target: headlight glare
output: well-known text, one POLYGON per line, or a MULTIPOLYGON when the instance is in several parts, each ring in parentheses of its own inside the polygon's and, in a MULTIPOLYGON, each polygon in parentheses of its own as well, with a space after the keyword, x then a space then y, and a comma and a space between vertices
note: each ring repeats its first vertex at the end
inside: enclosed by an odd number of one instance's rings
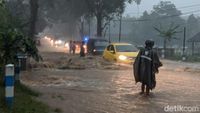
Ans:
POLYGON ((126 60, 128 58, 126 56, 122 55, 120 55, 119 58, 121 60, 126 60))

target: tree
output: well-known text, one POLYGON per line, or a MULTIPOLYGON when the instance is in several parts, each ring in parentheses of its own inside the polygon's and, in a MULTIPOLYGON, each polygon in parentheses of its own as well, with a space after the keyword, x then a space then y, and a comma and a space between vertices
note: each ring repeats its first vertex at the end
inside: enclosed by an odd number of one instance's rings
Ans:
POLYGON ((39 61, 41 58, 38 53, 38 51, 36 47, 36 45, 32 39, 26 37, 15 29, 8 29, 7 32, 1 33, 0 34, 0 49, 1 53, 0 56, 2 61, 1 63, 5 65, 6 64, 12 63, 15 64, 17 60, 16 57, 17 54, 20 53, 27 54, 32 57, 37 61, 39 61))
POLYGON ((186 24, 187 26, 186 25, 187 33, 187 37, 190 38, 192 37, 199 32, 200 32, 199 30, 200 26, 199 20, 193 15, 193 14, 189 16, 186 24))
POLYGON ((154 27, 154 28, 159 34, 159 36, 163 38, 163 44, 164 56, 165 58, 166 54, 167 42, 169 42, 173 39, 177 39, 178 38, 174 36, 178 33, 180 33, 180 31, 178 31, 178 28, 181 26, 177 25, 174 25, 172 22, 170 26, 169 27, 169 28, 166 29, 161 26, 163 25, 160 25, 159 29, 158 27, 154 27))
POLYGON ((154 6, 153 8, 155 13, 159 14, 157 15, 166 16, 176 16, 177 14, 177 16, 181 15, 181 11, 177 10, 176 6, 172 3, 169 1, 161 1, 159 4, 154 6))
POLYGON ((88 14, 96 17, 97 23, 97 36, 101 37, 102 36, 102 32, 108 23, 117 16, 119 16, 124 12, 125 4, 125 2, 128 0, 85 0, 85 1, 87 4, 88 10, 88 14))
MULTIPOLYGON (((163 46, 160 44, 164 41, 157 35, 157 31, 154 28, 154 26, 158 26, 162 25, 162 28, 166 28, 167 29, 171 23, 176 23, 176 25, 180 25, 180 28, 184 26, 182 25, 185 25, 185 20, 179 16, 182 14, 180 10, 178 10, 174 4, 169 1, 166 1, 162 2, 158 3, 160 4, 155 5, 152 11, 148 13, 147 11, 144 12, 142 16, 135 21, 134 19, 133 22, 133 29, 131 34, 132 36, 137 38, 137 40, 133 40, 140 44, 144 44, 144 40, 150 39, 155 40, 156 46, 163 46)), ((172 40, 171 43, 171 44, 175 44, 179 45, 183 43, 181 42, 176 40, 172 40)), ((177 37, 182 37, 182 34, 177 34, 177 37)))
POLYGON ((30 27, 28 36, 32 38, 36 38, 34 36, 36 32, 36 24, 38 16, 38 6, 39 8, 38 4, 38 0, 30 0, 30 4, 29 2, 30 6, 30 15, 31 13, 30 18, 30 27))
POLYGON ((11 25, 19 30, 20 28, 21 33, 22 31, 24 35, 28 36, 29 28, 30 30, 29 24, 30 26, 30 12, 29 5, 28 3, 24 3, 24 0, 10 0, 5 2, 5 6, 10 17, 8 18, 12 19, 8 22, 11 24, 13 24, 11 25))
POLYGON ((137 16, 139 16, 139 6, 141 2, 141 0, 135 0, 135 1, 137 5, 138 12, 137 16))
POLYGON ((75 31, 81 30, 79 29, 80 23, 80 18, 85 14, 86 14, 87 9, 84 0, 40 0, 39 2, 39 6, 40 18, 44 18, 45 21, 46 19, 47 25, 51 28, 52 28, 57 25, 62 24, 62 26, 65 28, 61 28, 59 29, 65 37, 72 37, 75 33, 75 31), (61 29, 63 29, 64 32, 63 33, 61 29))
POLYGON ((5 3, 5 1, 4 0, 0 0, 0 6, 2 7, 5 3))
MULTIPOLYGON (((3 21, 1 18, 2 24, 0 24, 0 62, 0 67, 3 69, 6 64, 11 64, 9 63, 16 64, 17 62, 17 54, 19 53, 29 55, 27 56, 31 57, 37 61, 41 60, 42 59, 40 55, 39 54, 35 41, 31 38, 27 37, 23 34, 21 29, 15 25, 18 25, 17 21, 13 21, 17 19, 18 18, 13 18, 13 17, 9 12, 6 7, 1 7, 0 5, 0 10, 3 11, 3 21)), ((1 16, 1 12, 0 14, 1 16)))

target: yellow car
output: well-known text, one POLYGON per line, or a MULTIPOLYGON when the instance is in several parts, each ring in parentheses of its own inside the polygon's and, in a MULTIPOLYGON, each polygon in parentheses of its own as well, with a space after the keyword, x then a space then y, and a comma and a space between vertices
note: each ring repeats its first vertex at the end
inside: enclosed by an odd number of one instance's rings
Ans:
POLYGON ((103 58, 107 60, 112 61, 123 63, 133 63, 135 58, 138 54, 139 50, 134 46, 132 44, 126 43, 112 43, 106 47, 103 54, 103 58))

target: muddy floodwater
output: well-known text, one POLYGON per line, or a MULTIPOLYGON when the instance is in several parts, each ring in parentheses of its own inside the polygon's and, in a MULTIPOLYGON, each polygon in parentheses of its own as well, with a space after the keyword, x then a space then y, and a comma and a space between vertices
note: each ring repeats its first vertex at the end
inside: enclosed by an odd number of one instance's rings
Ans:
MULTIPOLYGON (((170 111, 169 107, 178 106, 195 107, 200 109, 200 74, 198 70, 194 65, 186 65, 186 67, 182 67, 179 63, 168 61, 164 67, 160 69, 160 73, 156 75, 157 79, 157 85, 149 97, 143 95, 139 95, 140 89, 140 84, 135 84, 133 76, 133 72, 131 67, 125 70, 117 70, 89 69, 79 70, 67 69, 63 70, 57 69, 33 69, 32 71, 23 73, 22 80, 23 83, 38 91, 42 93, 42 96, 38 99, 51 106, 49 107, 60 109, 64 113, 167 113, 165 112, 175 113, 170 111)), ((177 111, 175 112, 188 113, 188 111, 177 111)), ((197 111, 193 113, 200 113, 200 111, 197 111)))

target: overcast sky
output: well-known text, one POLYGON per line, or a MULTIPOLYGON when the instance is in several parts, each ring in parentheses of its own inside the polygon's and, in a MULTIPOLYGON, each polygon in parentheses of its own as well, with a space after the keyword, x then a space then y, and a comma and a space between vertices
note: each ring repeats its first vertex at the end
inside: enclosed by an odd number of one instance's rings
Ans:
MULTIPOLYGON (((154 5, 156 5, 161 1, 170 1, 174 4, 175 4, 177 8, 181 10, 183 14, 184 13, 193 12, 196 16, 200 16, 200 0, 142 0, 141 4, 139 6, 139 15, 141 15, 146 9, 148 12, 152 12, 151 11, 154 5)), ((127 4, 127 5, 124 15, 136 16, 136 17, 138 16, 138 12, 137 5, 134 3, 130 4, 127 4)), ((189 16, 187 15, 182 15, 185 16, 189 16)))

